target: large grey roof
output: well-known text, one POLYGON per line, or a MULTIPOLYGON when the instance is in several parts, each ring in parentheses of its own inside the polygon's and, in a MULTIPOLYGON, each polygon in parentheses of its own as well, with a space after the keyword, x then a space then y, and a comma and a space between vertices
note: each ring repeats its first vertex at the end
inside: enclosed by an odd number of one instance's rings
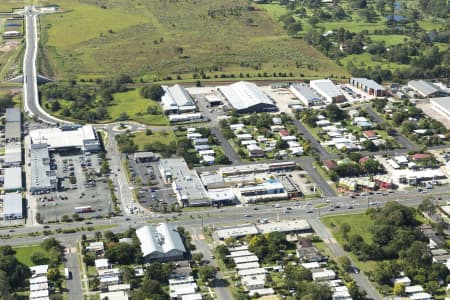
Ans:
POLYGON ((351 78, 351 80, 355 81, 365 86, 370 89, 379 90, 386 90, 385 87, 382 86, 373 80, 365 78, 351 78))
POLYGON ((249 108, 261 104, 276 106, 267 95, 265 95, 257 85, 253 83, 242 81, 227 86, 223 86, 218 88, 234 108, 238 110, 248 109, 249 108))
POLYGON ((19 143, 7 143, 5 147, 5 155, 4 162, 7 164, 13 163, 17 163, 22 161, 22 155, 21 144, 19 143))
POLYGON ((171 87, 164 87, 165 92, 163 102, 171 106, 176 106, 180 107, 187 106, 195 106, 195 105, 191 96, 190 95, 183 86, 177 84, 171 87))
POLYGON ((186 250, 181 239, 180 235, 173 226, 166 223, 162 223, 155 225, 147 225, 140 228, 136 230, 137 236, 141 244, 141 250, 144 257, 151 254, 158 253, 165 254, 175 250, 182 252, 186 252, 186 250))
POLYGON ((430 99, 431 103, 433 103, 439 105, 442 109, 446 110, 447 115, 449 112, 450 114, 450 97, 441 97, 437 98, 432 98, 430 99))
POLYGON ((334 97, 341 96, 342 94, 331 80, 327 79, 322 79, 320 80, 314 80, 310 81, 310 86, 315 89, 321 94, 324 96, 333 98, 334 97))
POLYGON ((427 96, 437 92, 441 90, 440 89, 431 83, 423 80, 413 80, 408 82, 408 86, 422 94, 423 96, 427 96))
POLYGON ((8 168, 4 169, 4 190, 8 190, 21 189, 22 187, 22 169, 19 167, 15 167, 13 168, 8 168))
POLYGON ((20 122, 6 122, 5 127, 5 138, 7 139, 20 138, 21 136, 21 127, 20 122))
POLYGON ((21 120, 21 113, 19 108, 7 108, 6 111, 5 116, 6 114, 6 122, 20 122, 21 120))
POLYGON ((3 215, 22 215, 23 213, 23 205, 22 194, 20 193, 6 193, 5 196, 3 203, 3 215))
POLYGON ((31 164, 31 191, 38 189, 44 189, 51 188, 54 181, 56 181, 56 177, 55 172, 50 170, 50 160, 48 148, 47 144, 32 144, 30 152, 31 154, 30 162, 31 164))
POLYGON ((291 85, 291 88, 294 89, 300 94, 309 102, 318 101, 322 100, 322 99, 313 89, 308 86, 304 84, 303 84, 296 83, 291 85))

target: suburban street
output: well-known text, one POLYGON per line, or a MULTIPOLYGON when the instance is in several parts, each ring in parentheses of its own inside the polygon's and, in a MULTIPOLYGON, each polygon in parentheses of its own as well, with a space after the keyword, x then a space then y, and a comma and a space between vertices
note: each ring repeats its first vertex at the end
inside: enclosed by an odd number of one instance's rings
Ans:
POLYGON ((293 119, 293 123, 297 128, 300 133, 304 136, 306 140, 310 143, 311 147, 317 150, 322 160, 323 159, 332 159, 336 158, 336 156, 331 154, 326 151, 324 147, 320 144, 320 142, 316 140, 306 127, 299 121, 295 119, 292 115, 293 119))
POLYGON ((71 275, 71 279, 66 281, 67 283, 68 295, 69 299, 74 300, 79 300, 83 299, 83 292, 81 280, 80 270, 80 266, 78 262, 78 255, 76 252, 76 247, 67 247, 65 256, 66 260, 65 265, 68 269, 71 275))
POLYGON ((300 167, 301 166, 308 174, 317 185, 319 190, 322 192, 323 196, 327 197, 331 197, 336 196, 336 193, 330 186, 316 168, 313 164, 314 160, 314 158, 309 157, 305 157, 299 160, 300 167))
MULTIPOLYGON (((417 147, 413 144, 406 138, 402 135, 398 133, 394 136, 394 137, 401 146, 408 151, 410 151, 417 150, 417 147)), ((372 118, 376 123, 380 124, 385 122, 368 104, 364 106, 370 118, 372 118)), ((399 129, 395 130, 398 131, 398 130, 399 129)))

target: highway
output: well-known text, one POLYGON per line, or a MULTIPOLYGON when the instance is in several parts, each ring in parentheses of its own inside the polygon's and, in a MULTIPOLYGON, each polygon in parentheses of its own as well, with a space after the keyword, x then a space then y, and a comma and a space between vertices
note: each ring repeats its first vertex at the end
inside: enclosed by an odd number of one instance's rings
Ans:
POLYGON ((41 108, 39 100, 37 81, 36 61, 38 46, 37 17, 40 12, 33 7, 35 6, 25 6, 24 14, 26 33, 25 39, 26 41, 26 47, 23 60, 23 76, 24 80, 23 84, 24 104, 24 108, 26 113, 37 118, 42 121, 51 124, 57 124, 72 123, 67 121, 59 119, 50 115, 41 108))

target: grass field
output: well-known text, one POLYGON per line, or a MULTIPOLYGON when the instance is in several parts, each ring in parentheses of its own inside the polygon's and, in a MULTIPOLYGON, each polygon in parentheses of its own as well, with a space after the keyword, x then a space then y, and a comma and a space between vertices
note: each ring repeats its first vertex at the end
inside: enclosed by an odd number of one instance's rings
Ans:
POLYGON ((99 2, 94 0, 56 0, 52 3, 59 4, 65 13, 41 17, 42 40, 45 48, 44 61, 40 67, 47 66, 54 71, 55 78, 92 78, 125 72, 148 79, 155 77, 161 78, 167 75, 181 74, 183 78, 192 78, 192 73, 202 70, 209 75, 222 74, 290 72, 298 76, 301 72, 306 77, 320 77, 332 74, 347 75, 344 70, 301 40, 289 38, 277 21, 273 21, 267 12, 261 9, 247 10, 248 2, 241 0, 230 1, 216 0, 181 1, 173 2, 152 0, 146 1, 123 0, 117 1, 107 1, 107 9, 102 9, 99 2), (296 69, 296 62, 300 62, 301 67, 296 69))
POLYGON ((138 89, 126 92, 114 94, 114 99, 111 105, 107 109, 110 116, 113 121, 118 118, 122 112, 126 112, 131 119, 139 122, 144 124, 153 125, 168 125, 169 123, 168 118, 163 114, 155 115, 151 115, 147 113, 147 109, 150 105, 159 108, 160 108, 160 104, 158 102, 148 99, 144 98, 140 95, 138 89))
POLYGON ((373 222, 368 215, 364 214, 351 214, 349 215, 342 215, 327 217, 322 217, 321 220, 332 232, 338 242, 342 245, 344 241, 343 237, 339 230, 341 224, 347 223, 352 227, 348 235, 357 234, 361 235, 365 242, 370 244, 372 241, 369 231, 369 227, 373 225, 373 222))
POLYGON ((151 143, 160 142, 167 145, 171 143, 171 142, 175 142, 176 140, 175 134, 170 130, 165 130, 161 131, 153 131, 152 135, 147 136, 145 132, 140 132, 133 134, 136 136, 132 139, 137 146, 140 151, 144 150, 144 146, 151 143))
POLYGON ((13 249, 16 251, 16 258, 22 263, 28 266, 34 266, 34 264, 31 260, 31 256, 36 252, 40 252, 44 254, 47 253, 38 245, 31 245, 33 246, 18 247, 13 249))

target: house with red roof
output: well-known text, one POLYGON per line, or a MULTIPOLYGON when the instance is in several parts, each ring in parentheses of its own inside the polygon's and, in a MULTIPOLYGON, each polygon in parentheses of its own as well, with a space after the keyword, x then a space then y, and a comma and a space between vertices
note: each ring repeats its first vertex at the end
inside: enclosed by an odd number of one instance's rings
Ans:
POLYGON ((363 136, 370 140, 374 140, 378 138, 378 135, 376 131, 372 130, 367 130, 362 132, 363 136))
POLYGON ((281 129, 279 132, 280 136, 289 136, 289 132, 285 129, 281 129))
POLYGON ((417 153, 412 155, 411 154, 411 158, 413 161, 417 161, 424 160, 432 158, 432 155, 428 153, 417 153))

